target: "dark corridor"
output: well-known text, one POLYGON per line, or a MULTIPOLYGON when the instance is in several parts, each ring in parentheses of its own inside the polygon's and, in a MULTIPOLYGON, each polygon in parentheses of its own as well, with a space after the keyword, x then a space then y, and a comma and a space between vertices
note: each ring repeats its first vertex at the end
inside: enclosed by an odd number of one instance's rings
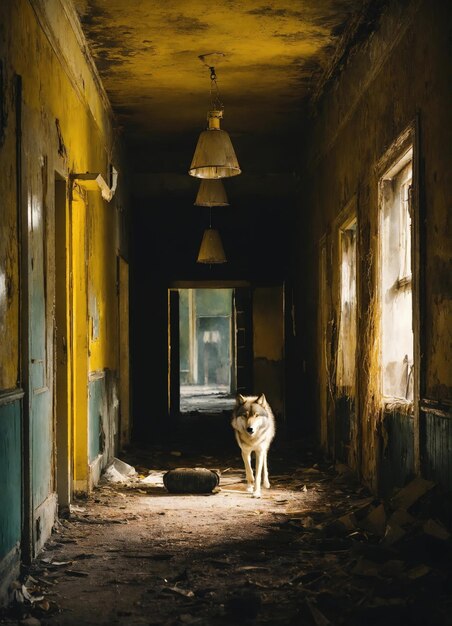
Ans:
POLYGON ((450 64, 452 33, 452 1, 442 0, 197 0, 0 0, 0 622, 9 626, 158 625, 452 626, 452 133, 450 64), (245 418, 259 423, 267 400, 278 425, 269 456, 270 489, 252 483, 246 453, 241 457, 229 422, 236 393, 256 395, 257 413, 245 418), (163 478, 171 468, 193 471, 198 467, 219 480, 212 492, 175 495, 167 490, 163 478), (207 301, 220 290, 227 292, 227 306, 207 301), (180 293, 188 306, 179 310, 180 293))

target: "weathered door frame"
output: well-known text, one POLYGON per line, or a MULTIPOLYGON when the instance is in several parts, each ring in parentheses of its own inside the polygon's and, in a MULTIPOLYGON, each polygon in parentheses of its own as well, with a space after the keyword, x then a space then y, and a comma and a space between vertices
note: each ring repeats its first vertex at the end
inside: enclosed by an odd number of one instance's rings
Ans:
MULTIPOLYGON (((179 334, 179 289, 232 289, 245 288, 250 289, 250 284, 246 281, 173 281, 168 288, 168 414, 171 424, 179 417, 180 409, 179 334)), ((237 356, 237 332, 236 317, 233 305, 233 315, 234 319, 231 323, 235 326, 236 332, 231 332, 232 342, 231 359, 236 362, 237 356)), ((232 386, 236 380, 236 374, 231 374, 231 380, 232 386)), ((235 365, 232 369, 236 370, 235 365)))
POLYGON ((70 400, 72 420, 73 444, 73 476, 72 487, 74 492, 86 493, 89 489, 89 465, 88 374, 88 277, 87 204, 86 191, 72 180, 69 191, 70 259, 70 310, 69 314, 70 334, 70 383, 71 391, 70 400))
POLYGON ((119 389, 120 414, 119 435, 119 445, 120 449, 129 444, 131 435, 130 396, 130 372, 129 363, 130 359, 129 346, 129 263, 123 256, 118 255, 117 259, 118 289, 119 293, 118 300, 119 368, 119 378, 120 382, 119 389))
POLYGON ((54 343, 55 383, 54 395, 56 438, 56 484, 58 499, 58 509, 60 514, 68 509, 71 501, 72 491, 73 434, 71 425, 70 386, 70 344, 71 340, 69 319, 70 301, 70 253, 71 249, 70 234, 70 226, 68 222, 68 181, 56 171, 54 178, 55 218, 55 332, 54 343))
POLYGON ((172 423, 176 423, 180 412, 180 344, 179 321, 179 293, 177 289, 170 289, 168 295, 168 369, 168 414, 172 423))
POLYGON ((245 395, 253 393, 253 322, 252 293, 250 287, 236 287, 233 291, 233 331, 231 335, 233 339, 232 363, 233 373, 231 380, 236 382, 233 388, 237 393, 245 395))
MULTIPOLYGON (((332 299, 334 310, 334 318, 337 324, 336 343, 334 350, 336 357, 338 356, 341 325, 341 294, 342 264, 341 250, 342 236, 354 222, 356 226, 355 261, 356 300, 355 321, 355 335, 356 339, 354 363, 353 397, 348 398, 353 401, 353 408, 355 416, 354 431, 351 423, 348 434, 350 443, 347 459, 348 464, 359 469, 360 465, 361 438, 360 433, 360 421, 358 413, 359 401, 358 358, 359 349, 358 328, 360 297, 359 250, 359 232, 358 199, 356 193, 345 205, 335 220, 334 225, 334 235, 332 243, 332 253, 334 260, 332 268, 332 299), (351 453, 354 458, 352 463, 351 453)), ((344 397, 337 383, 337 361, 334 368, 335 380, 331 382, 334 392, 335 414, 336 427, 338 418, 337 411, 337 401, 344 397)), ((337 444, 335 433, 335 449, 337 444)))
POLYGON ((318 379, 319 399, 318 397, 320 418, 319 439, 321 448, 325 454, 329 455, 331 452, 329 442, 328 410, 329 398, 329 383, 327 351, 328 341, 329 301, 328 278, 328 259, 327 236, 325 233, 319 240, 318 249, 318 261, 319 265, 318 282, 318 309, 319 313, 318 318, 318 379))
MULTIPOLYGON (((231 359, 235 354, 236 387, 232 390, 245 394, 263 392, 267 389, 254 389, 255 384, 266 387, 275 398, 273 409, 277 411, 281 427, 285 421, 285 301, 285 288, 283 282, 254 285, 246 281, 182 281, 172 283, 169 289, 170 293, 179 289, 232 289, 234 294, 233 303, 233 327, 231 335, 233 344, 231 352, 231 359), (267 314, 264 306, 263 292, 277 288, 279 299, 272 300, 267 314), (281 323, 280 334, 277 341, 268 339, 268 334, 277 318, 281 323), (278 303, 278 312, 275 317, 276 303, 278 303)), ((179 369, 179 352, 175 355, 174 349, 170 349, 170 342, 176 342, 178 347, 178 316, 174 315, 169 296, 168 303, 169 308, 168 315, 168 346, 169 364, 168 379, 169 389, 168 394, 169 414, 174 417, 171 407, 179 407, 178 398, 180 388, 179 369), (176 331, 170 328, 176 324, 176 331), (176 393, 172 397, 172 390, 176 393)))

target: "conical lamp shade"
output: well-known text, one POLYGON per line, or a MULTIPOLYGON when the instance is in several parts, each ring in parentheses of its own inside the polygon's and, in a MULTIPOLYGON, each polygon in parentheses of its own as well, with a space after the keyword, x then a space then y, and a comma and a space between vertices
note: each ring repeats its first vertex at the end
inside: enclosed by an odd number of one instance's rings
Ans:
POLYGON ((197 144, 189 171, 189 174, 195 177, 206 179, 217 179, 229 177, 240 174, 241 170, 231 141, 227 132, 220 129, 220 119, 222 116, 222 111, 210 111, 208 115, 209 123, 209 128, 201 132, 197 144))
POLYGON ((204 232, 197 260, 198 263, 215 264, 223 263, 227 262, 222 243, 219 233, 216 229, 208 228, 204 232))
POLYGON ((215 206, 226 206, 229 204, 224 186, 221 179, 203 179, 200 184, 197 196, 194 204, 200 206, 206 206, 210 207, 215 206))

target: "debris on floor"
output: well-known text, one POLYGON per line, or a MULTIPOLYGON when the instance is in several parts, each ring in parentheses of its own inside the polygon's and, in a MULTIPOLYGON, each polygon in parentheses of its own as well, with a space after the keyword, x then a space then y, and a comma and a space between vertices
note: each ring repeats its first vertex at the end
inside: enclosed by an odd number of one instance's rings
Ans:
POLYGON ((189 450, 181 450, 187 467, 218 473, 219 481, 214 498, 190 493, 169 493, 164 484, 164 476, 178 467, 179 458, 163 450, 128 450, 124 467, 115 461, 111 466, 125 479, 120 481, 103 480, 87 499, 74 502, 68 518, 60 520, 41 554, 15 584, 13 605, 1 616, 0 623, 50 626, 113 625, 177 626, 187 624, 206 626, 270 625, 275 626, 397 626, 452 626, 452 546, 450 530, 444 520, 434 514, 433 499, 442 500, 436 485, 415 479, 386 501, 378 500, 357 482, 345 466, 329 464, 294 442, 288 450, 274 447, 269 454, 270 487, 258 502, 247 493, 242 460, 236 453, 206 456, 189 450))
POLYGON ((102 480, 113 483, 118 483, 127 482, 132 477, 136 477, 136 472, 135 468, 126 463, 120 459, 114 458, 107 466, 103 472, 102 476, 102 480))

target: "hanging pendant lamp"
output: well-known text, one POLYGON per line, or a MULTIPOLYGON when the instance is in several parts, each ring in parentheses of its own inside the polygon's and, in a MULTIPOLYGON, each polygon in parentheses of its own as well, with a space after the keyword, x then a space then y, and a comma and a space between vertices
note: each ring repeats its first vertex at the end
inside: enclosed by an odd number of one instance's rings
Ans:
POLYGON ((229 205, 225 189, 221 179, 203 179, 200 184, 197 196, 194 204, 198 206, 206 206, 210 207, 215 206, 227 206, 229 205))
POLYGON ((218 230, 208 227, 204 232, 197 260, 197 263, 212 264, 219 264, 227 262, 222 242, 218 230))
POLYGON ((220 120, 223 116, 224 107, 220 99, 216 79, 215 67, 210 67, 211 90, 211 107, 207 115, 208 123, 208 128, 200 133, 189 171, 189 175, 204 179, 217 179, 235 176, 242 173, 228 133, 220 128, 220 120))
POLYGON ((225 206, 229 205, 224 186, 220 179, 203 179, 200 184, 197 196, 194 204, 200 206, 208 206, 210 215, 209 228, 204 231, 203 237, 197 259, 198 263, 212 264, 225 263, 226 258, 219 232, 212 228, 212 206, 225 206))
POLYGON ((222 243, 218 230, 208 227, 204 232, 197 260, 198 263, 211 264, 219 264, 227 262, 227 261, 222 243))

